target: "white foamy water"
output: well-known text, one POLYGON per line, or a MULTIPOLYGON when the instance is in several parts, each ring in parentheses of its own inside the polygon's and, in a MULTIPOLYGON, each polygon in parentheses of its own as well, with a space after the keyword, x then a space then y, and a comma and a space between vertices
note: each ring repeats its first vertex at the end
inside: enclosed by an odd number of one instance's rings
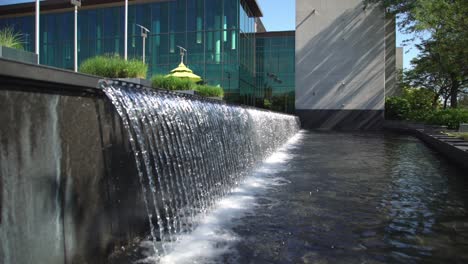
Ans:
MULTIPOLYGON (((287 168, 287 163, 292 157, 289 151, 297 145, 304 133, 300 132, 293 137, 281 148, 269 157, 229 195, 217 202, 215 209, 202 219, 196 229, 191 234, 180 236, 177 241, 166 247, 172 250, 158 261, 155 257, 149 257, 143 260, 138 261, 137 263, 157 263, 171 264, 175 263, 179 264, 190 263, 221 263, 225 262, 219 257, 234 250, 234 246, 240 239, 233 229, 239 224, 237 220, 253 210, 256 205, 256 197, 272 188, 278 188, 282 185, 289 184, 288 180, 277 176, 277 173, 287 168)), ((142 247, 151 247, 152 242, 143 242, 142 247)))

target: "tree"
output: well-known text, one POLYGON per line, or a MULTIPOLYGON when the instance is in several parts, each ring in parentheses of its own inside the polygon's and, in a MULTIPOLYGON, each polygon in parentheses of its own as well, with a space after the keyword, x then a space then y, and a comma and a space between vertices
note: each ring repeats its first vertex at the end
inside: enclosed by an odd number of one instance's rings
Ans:
MULTIPOLYGON (((464 79, 461 69, 458 69, 457 64, 452 58, 457 58, 449 53, 454 51, 439 51, 441 44, 434 41, 427 41, 422 44, 417 46, 421 53, 419 57, 415 58, 412 62, 415 68, 405 71, 403 77, 403 84, 408 87, 424 88, 434 92, 433 104, 433 108, 436 108, 440 99, 443 99, 445 109, 447 106, 448 99, 454 99, 458 98, 458 94, 463 91, 466 80, 466 75, 464 79)), ((451 101, 451 107, 457 107, 457 100, 451 101)))
MULTIPOLYGON (((420 0, 420 8, 417 9, 416 14, 417 21, 419 21, 418 26, 421 30, 430 30, 432 37, 428 40, 423 42, 419 48, 422 52, 420 59, 428 57, 432 57, 433 67, 437 69, 433 74, 440 78, 445 78, 450 86, 449 88, 450 104, 452 108, 457 108, 459 95, 464 91, 468 83, 468 48, 466 45, 468 42, 468 12, 468 2, 464 0, 438 0, 424 1, 420 0)), ((415 60, 415 67, 421 64, 421 60, 415 60)))
POLYGON ((468 81, 468 1, 464 0, 365 0, 366 4, 378 3, 383 4, 386 8, 387 12, 395 14, 399 17, 399 25, 404 33, 411 33, 415 36, 421 38, 422 42, 418 47, 422 54, 412 62, 415 68, 406 74, 411 78, 410 84, 419 87, 424 87, 433 90, 440 96, 447 95, 445 102, 450 98, 450 106, 455 109, 458 105, 458 99, 460 94, 466 92, 468 81), (426 39, 421 37, 422 33, 430 36, 426 39))

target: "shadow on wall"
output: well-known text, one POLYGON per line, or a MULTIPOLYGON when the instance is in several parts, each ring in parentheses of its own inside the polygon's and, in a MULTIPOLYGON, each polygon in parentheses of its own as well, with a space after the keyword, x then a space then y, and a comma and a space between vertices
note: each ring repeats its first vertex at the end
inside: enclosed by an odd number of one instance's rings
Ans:
MULTIPOLYGON (((358 122, 366 126, 376 125, 372 118, 381 116, 380 112, 384 109, 385 63, 385 36, 384 11, 379 7, 369 8, 365 10, 359 5, 353 9, 346 10, 300 48, 296 50, 296 107, 298 114, 309 112, 310 116, 302 119, 302 123, 324 128, 333 128, 343 126, 343 123, 353 123, 358 122), (353 110, 369 111, 368 119, 365 114, 358 114, 353 110), (313 113, 319 113, 318 117, 313 117, 313 113), (329 118, 325 113, 329 110, 329 118), (345 110, 340 113, 339 110, 345 110)), ((316 17, 321 15, 320 10, 297 28, 298 34, 307 34, 307 27, 312 29, 317 27, 314 23, 322 20, 326 22, 326 17, 316 17)))
POLYGON ((386 42, 385 51, 385 95, 386 97, 390 96, 394 96, 399 94, 397 75, 396 58, 396 25, 395 16, 387 14, 385 24, 385 44, 386 42))
POLYGON ((344 131, 363 130, 378 130, 382 127, 382 123, 384 119, 384 115, 383 111, 377 110, 358 111, 354 110, 296 110, 296 114, 301 117, 301 123, 302 127, 307 129, 330 130, 340 130, 344 131))

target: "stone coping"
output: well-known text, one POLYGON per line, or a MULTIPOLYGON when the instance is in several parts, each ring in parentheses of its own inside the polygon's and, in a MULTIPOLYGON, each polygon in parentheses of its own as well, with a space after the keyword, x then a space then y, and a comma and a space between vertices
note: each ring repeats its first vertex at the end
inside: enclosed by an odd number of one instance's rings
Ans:
POLYGON ((96 89, 100 77, 79 73, 72 71, 41 65, 30 64, 6 59, 0 59, 0 76, 13 77, 23 79, 60 84, 68 86, 74 86, 76 87, 96 89))

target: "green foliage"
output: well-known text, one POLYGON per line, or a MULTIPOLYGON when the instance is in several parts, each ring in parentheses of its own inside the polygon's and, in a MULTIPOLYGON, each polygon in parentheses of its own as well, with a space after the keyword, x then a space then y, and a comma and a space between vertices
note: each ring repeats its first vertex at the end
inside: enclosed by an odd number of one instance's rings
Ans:
POLYGON ((146 78, 148 66, 139 60, 130 60, 126 61, 122 58, 117 55, 112 55, 108 56, 98 56, 88 59, 82 63, 79 70, 80 72, 109 78, 146 78))
POLYGON ((136 59, 131 59, 127 61, 128 78, 137 78, 146 79, 147 74, 148 70, 148 65, 144 63, 143 62, 143 61, 136 59))
POLYGON ((407 99, 399 97, 388 97, 387 99, 386 97, 385 108, 385 118, 389 120, 406 120, 410 111, 410 104, 407 99))
POLYGON ((468 121, 468 110, 464 109, 444 109, 446 110, 441 110, 433 112, 433 114, 429 117, 427 121, 429 124, 438 125, 444 125, 448 127, 450 129, 458 129, 461 122, 462 123, 467 123, 468 121))
POLYGON ((410 111, 406 117, 407 121, 408 120, 419 122, 427 123, 428 121, 436 111, 437 110, 424 111, 426 110, 413 110, 415 111, 410 111))
POLYGON ((420 39, 421 44, 416 45, 420 55, 412 61, 414 69, 410 71, 409 84, 414 87, 422 87, 433 90, 438 98, 443 97, 445 102, 450 99, 450 108, 457 108, 459 95, 468 91, 468 48, 466 44, 468 40, 468 21, 466 17, 468 13, 468 1, 464 0, 365 0, 366 4, 375 3, 382 3, 390 13, 397 15, 399 26, 402 32, 414 35, 409 41, 420 39))
POLYGON ((468 109, 448 109, 440 110, 432 107, 431 102, 434 94, 430 90, 422 89, 406 89, 401 97, 390 97, 386 99, 386 103, 385 118, 391 120, 405 120, 421 122, 433 125, 441 125, 446 126, 450 129, 458 129, 460 123, 468 123, 468 109))
POLYGON ((22 34, 19 33, 14 31, 14 29, 10 27, 7 27, 0 30, 0 46, 1 46, 18 49, 22 50, 23 49, 23 45, 22 34))
POLYGON ((414 88, 412 89, 404 89, 403 92, 403 98, 407 99, 410 104, 411 108, 411 110, 415 111, 416 110, 420 110, 429 111, 433 109, 433 104, 432 106, 434 96, 434 92, 430 90, 426 89, 414 88))
POLYGON ((403 89, 402 97, 409 103, 409 111, 405 115, 405 119, 423 122, 427 120, 431 115, 436 106, 434 106, 434 98, 435 94, 433 91, 426 89, 415 88, 411 89, 403 89))
POLYGON ((431 115, 435 109, 434 104, 434 98, 435 94, 433 91, 426 89, 412 89, 404 88, 403 92, 401 97, 388 97, 386 100, 386 118, 390 120, 408 120, 425 122, 431 115))
POLYGON ((466 95, 465 95, 461 97, 459 101, 459 107, 463 108, 468 109, 468 96, 466 95))
POLYGON ((152 87, 155 88, 170 90, 195 90, 199 95, 207 97, 224 97, 224 92, 222 88, 213 86, 196 84, 191 81, 187 79, 180 78, 174 77, 166 77, 162 75, 158 75, 151 78, 152 83, 152 87))
POLYGON ((162 75, 158 75, 153 77, 152 76, 151 82, 152 80, 152 87, 157 88, 169 90, 194 90, 196 84, 189 80, 175 77, 166 77, 162 75))
POLYGON ((264 103, 263 104, 265 109, 271 109, 272 105, 271 101, 268 99, 264 99, 264 103))
POLYGON ((199 95, 207 97, 224 97, 224 92, 222 88, 220 87, 205 85, 196 85, 195 88, 199 95))
POLYGON ((462 139, 468 141, 468 133, 464 132, 453 132, 451 133, 446 133, 447 135, 462 139))

